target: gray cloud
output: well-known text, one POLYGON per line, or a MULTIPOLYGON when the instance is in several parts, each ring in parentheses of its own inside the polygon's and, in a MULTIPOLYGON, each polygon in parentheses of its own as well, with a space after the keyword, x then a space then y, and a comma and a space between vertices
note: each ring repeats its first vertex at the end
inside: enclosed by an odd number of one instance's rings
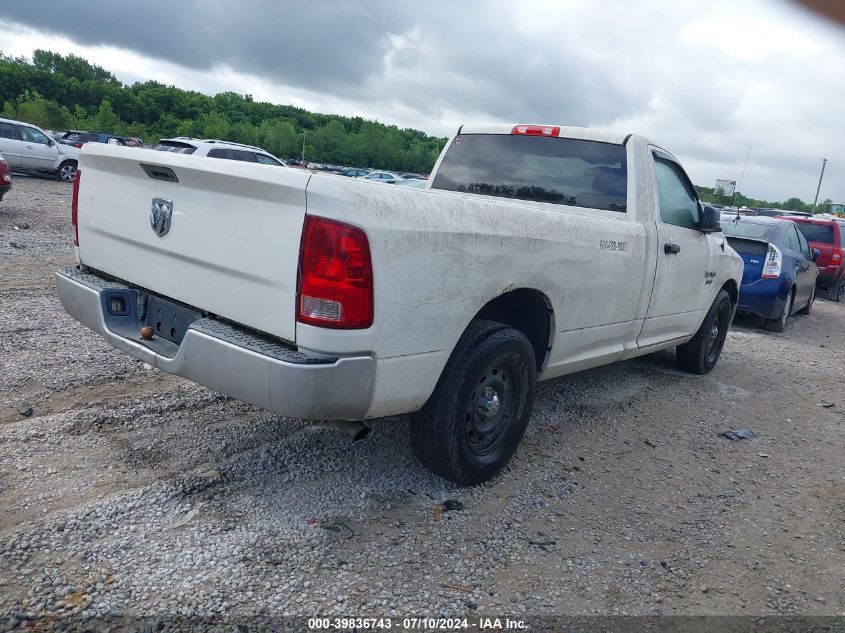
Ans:
POLYGON ((66 37, 83 46, 110 45, 206 74, 192 89, 221 89, 213 71, 222 67, 277 87, 273 95, 294 95, 304 106, 344 113, 355 112, 441 134, 468 120, 547 122, 604 127, 644 133, 680 156, 696 182, 710 185, 717 177, 738 178, 749 144, 754 146, 743 193, 774 199, 795 195, 812 198, 820 157, 831 157, 821 198, 845 199, 845 159, 835 158, 845 135, 837 97, 845 92, 845 38, 841 33, 776 0, 750 0, 746 3, 643 0, 636 1, 528 0, 516 4, 505 0, 417 4, 384 0, 225 2, 218 0, 129 3, 93 0, 75 4, 72 11, 58 11, 48 0, 5 0, 1 19, 66 37))

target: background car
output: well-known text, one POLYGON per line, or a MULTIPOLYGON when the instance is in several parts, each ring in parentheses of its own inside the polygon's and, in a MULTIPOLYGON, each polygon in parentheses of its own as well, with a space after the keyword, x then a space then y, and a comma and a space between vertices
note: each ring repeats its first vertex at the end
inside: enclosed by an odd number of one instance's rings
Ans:
POLYGON ((761 317, 765 328, 777 332, 783 331, 790 316, 794 313, 809 314, 815 297, 816 280, 818 272, 814 262, 819 256, 819 251, 810 248, 809 244, 794 222, 759 216, 740 216, 723 214, 721 226, 729 244, 744 260, 744 270, 740 288, 738 311, 742 314, 753 314, 761 317))
POLYGON ((85 143, 90 142, 124 145, 128 145, 128 138, 113 134, 82 131, 66 131, 58 142, 64 145, 69 145, 80 149, 85 143))
POLYGON ((812 213, 803 212, 769 208, 759 209, 757 215, 770 217, 791 216, 811 217, 812 213))
POLYGON ((363 177, 372 180, 379 180, 383 181, 388 180, 399 180, 400 178, 395 173, 383 171, 374 171, 363 177))
POLYGON ((24 122, 0 118, 0 151, 11 169, 15 171, 50 173, 62 180, 72 182, 75 178, 78 155, 78 149, 59 144, 47 135, 40 127, 24 122))
POLYGON ((369 170, 357 168, 351 168, 353 169, 348 169, 343 172, 343 175, 349 177, 365 177, 370 173, 369 170))
POLYGON ((819 272, 817 283, 820 289, 825 291, 827 299, 838 303, 845 293, 845 255, 843 251, 845 232, 845 222, 839 220, 811 217, 796 217, 782 216, 777 219, 785 219, 792 220, 808 242, 811 248, 816 248, 821 254, 816 262, 819 272))
POLYGON ((156 150, 231 160, 256 163, 274 166, 286 166, 284 162, 261 148, 215 139, 197 139, 189 137, 177 137, 170 139, 162 139, 152 148, 156 150))
POLYGON ((11 171, 2 154, 0 154, 0 202, 6 193, 11 189, 12 183, 11 171))

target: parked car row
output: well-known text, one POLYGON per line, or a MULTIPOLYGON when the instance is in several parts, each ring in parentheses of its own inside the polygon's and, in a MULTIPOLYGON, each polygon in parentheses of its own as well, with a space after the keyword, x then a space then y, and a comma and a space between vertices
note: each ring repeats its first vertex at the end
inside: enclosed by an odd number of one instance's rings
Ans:
POLYGON ((818 291, 824 292, 827 299, 838 302, 845 291, 845 267, 843 263, 843 236, 845 232, 845 221, 822 218, 779 215, 771 217, 734 214, 722 214, 722 229, 729 244, 743 259, 744 269, 740 287, 738 310, 739 314, 751 314, 761 318, 765 328, 781 333, 792 314, 809 314, 818 291))

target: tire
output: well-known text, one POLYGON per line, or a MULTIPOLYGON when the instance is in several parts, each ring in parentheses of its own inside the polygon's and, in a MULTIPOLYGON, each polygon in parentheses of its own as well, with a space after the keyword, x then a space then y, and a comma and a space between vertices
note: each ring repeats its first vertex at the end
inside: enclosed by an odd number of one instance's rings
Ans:
POLYGON ((811 292, 811 296, 807 303, 805 307, 795 313, 798 315, 803 315, 805 316, 811 314, 812 309, 815 299, 816 291, 816 287, 814 286, 811 292))
POLYGON ((845 294, 845 277, 835 285, 827 289, 827 299, 833 302, 839 302, 841 299, 844 292, 845 294))
POLYGON ((476 485, 493 477, 506 465, 515 451, 525 431, 534 405, 537 367, 533 348, 523 333, 505 324, 484 320, 476 320, 471 323, 460 339, 445 368, 432 395, 424 407, 411 415, 410 434, 412 448, 421 463, 437 474, 459 485, 476 485))
POLYGON ((720 290, 705 317, 699 329, 691 340, 676 348, 676 362, 679 368, 689 372, 703 375, 709 373, 717 363, 723 348, 732 317, 732 306, 730 297, 725 290, 720 290))
POLYGON ((771 331, 780 333, 784 331, 791 312, 792 306, 794 299, 794 289, 790 293, 785 303, 783 311, 779 319, 764 320, 763 323, 764 328, 771 331))
POLYGON ((69 182, 73 182, 76 176, 77 168, 77 161, 73 160, 67 160, 60 165, 56 172, 56 179, 60 181, 69 182))

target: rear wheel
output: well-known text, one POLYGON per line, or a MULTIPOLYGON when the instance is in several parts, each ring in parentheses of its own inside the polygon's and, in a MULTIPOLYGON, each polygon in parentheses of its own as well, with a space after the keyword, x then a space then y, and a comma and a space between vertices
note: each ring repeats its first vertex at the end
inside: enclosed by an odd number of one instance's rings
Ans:
POLYGON ((784 332, 788 320, 791 314, 791 311, 794 298, 794 290, 791 291, 784 304, 782 313, 778 319, 764 320, 764 327, 769 330, 775 332, 784 332))
POLYGON ((676 348, 676 362, 680 368, 693 373, 705 374, 712 370, 718 361, 730 326, 732 307, 729 294, 722 289, 711 306, 695 336, 688 342, 676 348))
POLYGON ((536 362, 532 346, 523 332, 504 324, 485 320, 472 322, 460 339, 430 399, 421 410, 411 415, 410 431, 412 448, 422 463, 431 470, 449 480, 461 485, 478 485, 494 476, 505 466, 515 451, 526 429, 533 406, 536 386, 536 362))
POLYGON ((77 161, 69 160, 63 162, 59 167, 56 173, 57 179, 66 182, 72 182, 75 180, 77 169, 77 161))
POLYGON ((841 299, 843 294, 845 294, 845 277, 834 285, 827 289, 827 296, 828 300, 835 302, 839 302, 841 299))
POLYGON ((816 290, 815 285, 811 291, 811 295, 805 307, 795 313, 801 315, 808 315, 811 313, 813 304, 815 300, 815 296, 816 290))

